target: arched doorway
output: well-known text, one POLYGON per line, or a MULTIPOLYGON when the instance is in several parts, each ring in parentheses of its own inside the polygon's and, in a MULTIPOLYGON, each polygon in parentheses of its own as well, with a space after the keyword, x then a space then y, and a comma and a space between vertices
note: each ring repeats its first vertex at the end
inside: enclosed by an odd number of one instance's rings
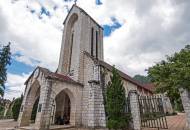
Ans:
POLYGON ((62 91, 57 95, 55 99, 56 107, 54 123, 57 125, 61 125, 70 124, 71 110, 71 100, 68 94, 63 90, 64 91, 62 91))
POLYGON ((35 123, 37 112, 38 105, 39 101, 39 97, 38 97, 35 102, 33 106, 32 112, 30 120, 31 123, 35 123))
POLYGON ((38 105, 39 100, 40 96, 40 88, 41 90, 40 83, 36 80, 35 80, 28 89, 28 91, 27 91, 25 96, 26 96, 24 100, 23 99, 24 104, 22 104, 20 112, 19 126, 27 126, 31 124, 32 123, 36 123, 35 120, 36 120, 38 105))

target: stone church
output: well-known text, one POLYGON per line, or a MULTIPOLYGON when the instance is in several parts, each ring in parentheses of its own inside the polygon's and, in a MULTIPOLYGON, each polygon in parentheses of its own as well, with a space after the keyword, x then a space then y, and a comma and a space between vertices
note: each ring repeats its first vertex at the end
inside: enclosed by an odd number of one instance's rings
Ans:
MULTIPOLYGON (((69 124, 73 126, 79 126, 92 128, 101 127, 106 127, 106 121, 104 103, 104 93, 106 89, 106 85, 110 79, 112 68, 113 67, 104 61, 103 40, 103 28, 89 15, 81 8, 74 4, 70 10, 64 22, 64 28, 58 68, 56 72, 52 72, 45 68, 37 67, 30 76, 25 83, 26 86, 24 96, 19 115, 18 123, 19 127, 28 126, 30 125, 34 107, 37 103, 37 108, 33 126, 37 129, 49 129, 50 126, 59 124, 56 119, 66 116, 69 124)), ((153 93, 126 74, 118 70, 121 77, 122 77, 127 97, 129 90, 137 90, 139 94, 150 95, 153 93)))

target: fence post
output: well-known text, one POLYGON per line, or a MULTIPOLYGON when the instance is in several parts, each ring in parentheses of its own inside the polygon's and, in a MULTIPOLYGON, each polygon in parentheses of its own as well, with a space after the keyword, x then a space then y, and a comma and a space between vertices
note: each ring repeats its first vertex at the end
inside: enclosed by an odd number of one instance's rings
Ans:
POLYGON ((181 88, 179 88, 181 98, 185 113, 186 113, 187 122, 188 126, 189 129, 190 127, 190 92, 188 90, 181 88))
POLYGON ((136 90, 132 90, 129 92, 130 106, 131 112, 133 124, 133 129, 136 130, 140 130, 141 129, 141 125, 140 112, 139 104, 138 99, 138 95, 136 90))

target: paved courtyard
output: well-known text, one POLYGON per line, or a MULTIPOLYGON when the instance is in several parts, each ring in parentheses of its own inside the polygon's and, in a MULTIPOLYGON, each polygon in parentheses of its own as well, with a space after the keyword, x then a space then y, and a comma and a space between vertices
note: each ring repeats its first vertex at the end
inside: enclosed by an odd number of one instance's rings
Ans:
MULTIPOLYGON (((186 126, 186 121, 185 114, 178 114, 180 115, 172 116, 168 116, 167 119, 169 129, 167 130, 188 130, 186 126)), ((18 123, 14 121, 9 119, 10 120, 0 120, 0 130, 15 130, 13 129, 17 124, 18 123)), ((143 130, 156 130, 158 129, 153 129, 143 128, 143 130)), ((70 130, 74 130, 77 128, 71 128, 73 129, 68 129, 70 130)), ((64 130, 66 130, 65 128, 64 130)))
MULTIPOLYGON (((188 130, 187 126, 186 125, 186 118, 184 113, 180 113, 179 115, 172 116, 168 116, 167 119, 168 129, 164 129, 166 130, 188 130)), ((159 130, 157 129, 152 129, 148 128, 150 129, 146 128, 143 128, 143 130, 159 130)), ((163 129, 159 129, 162 130, 163 130, 163 129)))
POLYGON ((17 122, 12 119, 8 119, 4 120, 0 120, 0 130, 13 130, 14 127, 17 126, 17 122))

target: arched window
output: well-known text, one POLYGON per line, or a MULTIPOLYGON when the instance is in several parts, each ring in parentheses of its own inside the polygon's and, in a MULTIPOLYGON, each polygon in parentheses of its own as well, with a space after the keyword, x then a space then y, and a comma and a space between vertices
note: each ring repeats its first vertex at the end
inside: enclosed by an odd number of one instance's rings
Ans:
POLYGON ((72 27, 71 41, 70 39, 71 42, 69 43, 71 44, 70 47, 70 53, 69 66, 69 72, 71 72, 71 63, 72 55, 73 45, 74 35, 74 31, 72 27))
POLYGON ((94 28, 91 28, 91 56, 95 56, 93 54, 94 42, 94 28))
POLYGON ((78 15, 74 13, 74 14, 71 15, 68 21, 65 25, 66 34, 65 39, 65 44, 64 53, 65 51, 63 63, 64 64, 66 73, 70 73, 70 72, 72 68, 71 67, 72 63, 73 47, 75 42, 74 38, 75 40, 75 32, 76 34, 75 26, 77 22, 78 18, 78 15))
POLYGON ((96 58, 98 58, 98 31, 96 31, 96 58))

